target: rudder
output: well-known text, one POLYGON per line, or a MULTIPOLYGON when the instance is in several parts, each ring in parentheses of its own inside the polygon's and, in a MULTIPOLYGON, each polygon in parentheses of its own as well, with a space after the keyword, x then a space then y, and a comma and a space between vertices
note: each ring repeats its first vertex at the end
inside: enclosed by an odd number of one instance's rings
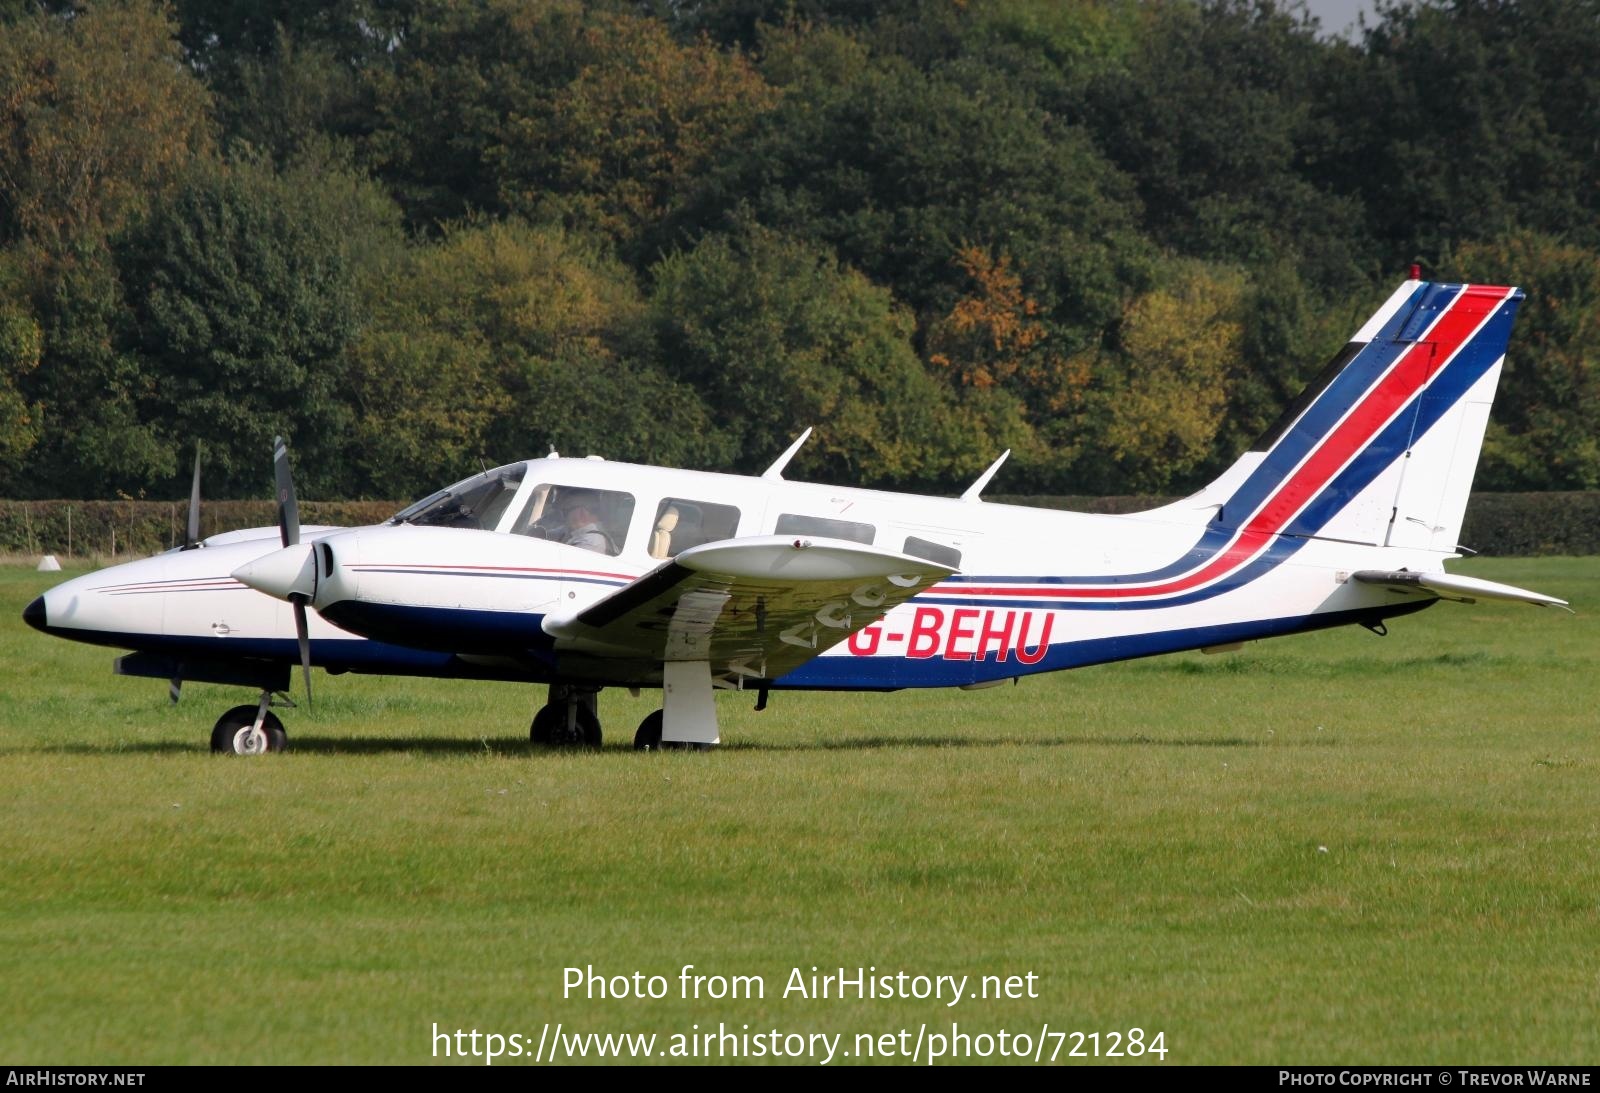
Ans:
POLYGON ((1375 335, 1369 348, 1395 361, 1382 384, 1404 399, 1329 486, 1334 500, 1345 501, 1314 535, 1454 554, 1514 318, 1523 293, 1508 287, 1419 283, 1401 324, 1375 335))
POLYGON ((1408 281, 1402 284, 1256 444, 1225 473, 1194 496, 1155 511, 1166 519, 1204 519, 1215 542, 1249 542, 1273 536, 1419 548, 1449 553, 1454 551, 1514 315, 1524 294, 1514 288, 1408 281))

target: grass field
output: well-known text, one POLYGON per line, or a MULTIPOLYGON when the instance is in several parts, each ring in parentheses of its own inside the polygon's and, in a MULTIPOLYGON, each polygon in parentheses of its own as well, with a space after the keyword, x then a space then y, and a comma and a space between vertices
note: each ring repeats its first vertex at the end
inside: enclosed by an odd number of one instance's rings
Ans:
POLYGON ((210 724, 246 692, 193 684, 171 709, 162 682, 112 678, 109 652, 46 638, 20 623, 22 605, 61 576, 0 569, 0 863, 0 1059, 10 1063, 432 1062, 432 1025, 537 1036, 546 1021, 572 1031, 688 1032, 699 1027, 854 1034, 928 1030, 1161 1030, 1170 1063, 1594 1063, 1600 1056, 1600 631, 1600 559, 1480 560, 1457 569, 1571 598, 1578 616, 1511 605, 1444 605, 1393 623, 1387 640, 1357 629, 1038 678, 991 691, 847 695, 780 695, 759 715, 748 696, 723 696, 724 747, 713 754, 635 754, 625 746, 653 696, 601 695, 608 745, 600 754, 532 753, 525 731, 539 692, 510 685, 317 676, 317 710, 286 713, 293 752, 256 761, 211 756, 210 724), (1036 973, 1038 998, 960 1002, 782 998, 790 968, 972 975, 1036 973), (590 965, 605 974, 662 974, 672 989, 662 1001, 562 998, 563 968, 590 965), (682 964, 707 974, 764 976, 764 1000, 679 999, 682 964))

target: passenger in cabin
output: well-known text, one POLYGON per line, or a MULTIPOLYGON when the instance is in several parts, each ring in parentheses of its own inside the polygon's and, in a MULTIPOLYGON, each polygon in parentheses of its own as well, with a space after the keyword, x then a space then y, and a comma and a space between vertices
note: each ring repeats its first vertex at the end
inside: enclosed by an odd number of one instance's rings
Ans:
POLYGON ((615 554, 616 549, 602 525, 596 496, 588 492, 578 492, 564 496, 562 509, 565 520, 564 537, 560 540, 570 545, 605 554, 615 554))

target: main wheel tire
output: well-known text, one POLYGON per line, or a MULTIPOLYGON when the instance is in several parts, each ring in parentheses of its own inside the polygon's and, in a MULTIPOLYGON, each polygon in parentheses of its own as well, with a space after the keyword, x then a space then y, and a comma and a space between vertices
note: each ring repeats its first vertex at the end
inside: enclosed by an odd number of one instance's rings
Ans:
MULTIPOLYGON (((261 754, 260 750, 254 750, 249 746, 250 730, 255 722, 258 706, 254 704, 246 704, 229 709, 215 724, 211 738, 211 750, 217 753, 240 755, 261 754)), ((287 734, 281 720, 269 710, 263 719, 262 726, 266 752, 281 752, 287 748, 287 734)))
POLYGON ((635 734, 633 745, 635 750, 648 751, 660 750, 662 746, 664 711, 659 709, 644 717, 635 734))
POLYGON ((666 741, 662 740, 664 721, 664 710, 656 710, 644 718, 635 734, 634 743, 635 750, 652 751, 709 750, 712 745, 698 742, 674 741, 666 741))
POLYGON ((530 727, 530 741, 539 746, 599 748, 602 742, 601 726, 595 714, 582 704, 577 705, 574 726, 568 729, 566 703, 550 703, 541 707, 535 716, 530 727))

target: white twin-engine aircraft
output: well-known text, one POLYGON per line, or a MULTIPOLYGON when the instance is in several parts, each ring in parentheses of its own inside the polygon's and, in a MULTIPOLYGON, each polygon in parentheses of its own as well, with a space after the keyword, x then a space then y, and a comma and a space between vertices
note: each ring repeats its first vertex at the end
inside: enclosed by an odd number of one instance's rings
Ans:
POLYGON ((287 736, 270 708, 296 663, 328 670, 548 683, 548 699, 531 722, 534 743, 599 745, 596 695, 603 687, 662 688, 664 705, 637 728, 636 748, 717 743, 714 690, 824 689, 975 688, 1046 671, 1241 642, 1353 623, 1383 633, 1385 620, 1446 600, 1500 599, 1563 606, 1551 596, 1444 572, 1457 540, 1520 290, 1411 280, 1402 285, 1258 444, 1211 484, 1186 500, 1134 515, 1088 515, 984 503, 979 498, 1004 456, 959 498, 932 498, 784 481, 781 473, 805 435, 758 478, 549 456, 487 471, 418 502, 378 527, 300 529, 284 445, 277 444, 279 527, 234 532, 65 582, 31 603, 24 619, 55 636, 135 650, 116 662, 123 675, 192 680, 259 687, 260 701, 227 711, 213 730, 212 748, 246 755, 284 748, 287 736))

